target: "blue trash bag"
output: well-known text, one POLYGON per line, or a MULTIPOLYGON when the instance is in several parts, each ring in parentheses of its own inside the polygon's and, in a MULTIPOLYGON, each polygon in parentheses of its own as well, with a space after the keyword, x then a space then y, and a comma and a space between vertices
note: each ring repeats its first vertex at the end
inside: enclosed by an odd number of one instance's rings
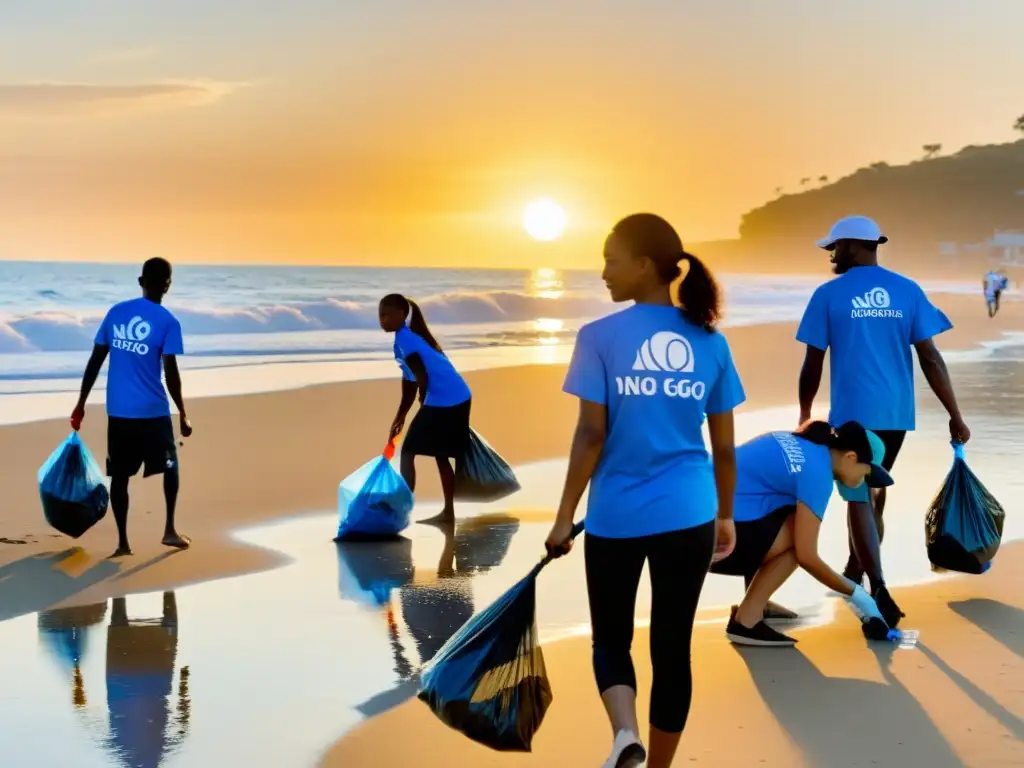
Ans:
POLYGON ((953 571, 977 575, 986 572, 1000 546, 1005 516, 1003 508, 966 464, 963 444, 954 444, 954 462, 942 486, 932 502, 926 517, 925 528, 928 556, 934 571, 953 571))
POLYGON ((109 494, 100 468, 76 432, 72 432, 38 470, 38 483, 45 518, 52 527, 71 538, 78 538, 103 518, 108 508, 109 494))
POLYGON ((384 453, 368 462, 339 484, 338 501, 340 520, 335 541, 352 540, 372 540, 397 537, 409 524, 414 501, 413 494, 401 476, 389 463, 394 451, 394 443, 389 443, 384 453))
MULTIPOLYGON (((540 573, 553 559, 550 553, 522 579, 485 610, 473 616, 443 645, 421 671, 421 689, 418 696, 442 722, 473 740, 497 751, 531 752, 533 740, 554 698, 548 679, 536 621, 536 581, 540 573)), ((573 526, 573 539, 584 530, 582 521, 573 526)))
POLYGON ((454 494, 456 500, 484 502, 492 502, 508 496, 520 490, 521 486, 507 462, 476 432, 470 428, 469 442, 466 452, 456 463, 454 494))

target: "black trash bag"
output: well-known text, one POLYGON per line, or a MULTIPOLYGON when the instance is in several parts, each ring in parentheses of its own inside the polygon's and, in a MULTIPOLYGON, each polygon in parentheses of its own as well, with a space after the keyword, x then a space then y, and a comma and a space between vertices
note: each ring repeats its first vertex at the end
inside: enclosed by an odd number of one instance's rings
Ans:
MULTIPOLYGON (((551 559, 549 554, 531 572, 484 611, 472 617, 447 641, 421 672, 421 689, 418 698, 426 703, 441 721, 475 741, 498 751, 531 752, 533 738, 540 726, 553 698, 539 641, 536 620, 536 578, 551 559)), ((573 528, 573 537, 583 530, 582 521, 573 528)))
POLYGON ((520 490, 520 485, 508 463, 478 434, 470 428, 469 444, 463 457, 456 461, 456 472, 454 494, 455 500, 483 502, 492 502, 508 496, 520 490))
POLYGON ((52 527, 69 537, 77 539, 103 518, 108 508, 109 496, 101 470, 75 431, 56 449, 38 471, 38 483, 45 518, 52 527))
POLYGON ((970 574, 980 574, 986 572, 1000 546, 1005 516, 1003 508, 966 464, 962 444, 954 446, 954 462, 941 488, 932 502, 926 517, 925 528, 928 555, 933 571, 953 571, 970 574))

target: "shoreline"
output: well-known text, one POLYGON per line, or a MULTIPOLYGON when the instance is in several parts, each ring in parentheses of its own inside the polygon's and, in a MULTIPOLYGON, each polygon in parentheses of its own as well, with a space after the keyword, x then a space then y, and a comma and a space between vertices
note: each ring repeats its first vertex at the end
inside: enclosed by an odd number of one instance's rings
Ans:
MULTIPOLYGON (((342 382, 267 393, 206 398, 186 396, 195 433, 180 450, 182 481, 178 516, 181 530, 197 543, 182 553, 158 545, 164 516, 160 482, 133 481, 129 531, 135 555, 116 563, 104 559, 114 548, 114 530, 111 515, 76 542, 53 533, 39 512, 36 469, 70 431, 64 418, 0 427, 0 448, 8 459, 0 469, 8 500, 0 512, 0 538, 9 543, 0 543, 0 568, 32 562, 32 570, 62 554, 72 553, 83 575, 53 592, 37 590, 19 600, 20 613, 256 572, 284 563, 281 554, 236 540, 232 532, 284 519, 334 511, 337 482, 382 449, 399 395, 396 376, 388 387, 378 380, 342 382)), ((466 377, 475 394, 472 424, 513 466, 562 457, 570 443, 576 415, 573 400, 560 391, 565 366, 552 364, 469 371, 466 377)), ((795 388, 804 349, 793 340, 794 322, 724 329, 749 397, 737 413, 791 405, 796 416, 795 388)), ((978 312, 976 301, 945 294, 936 300, 954 322, 954 329, 938 338, 944 351, 974 347, 1024 327, 1024 306, 1007 305, 997 326, 978 312)), ((89 405, 81 435, 96 458, 105 455, 105 416, 102 405, 89 405)), ((416 497, 425 503, 441 497, 437 475, 422 465, 416 497)), ((827 370, 820 391, 827 393, 827 370)))
MULTIPOLYGON (((693 643, 694 695, 691 713, 676 762, 716 766, 772 765, 777 766, 931 765, 937 767, 1018 765, 1024 762, 1024 694, 1016 683, 1024 669, 1019 633, 1024 625, 1024 595, 1016 588, 1024 574, 1024 541, 1008 543, 996 557, 996 566, 985 576, 959 575, 901 589, 901 602, 912 619, 905 628, 921 632, 917 647, 903 650, 892 643, 866 643, 851 612, 837 605, 830 622, 784 630, 799 639, 795 649, 736 648, 723 637, 719 622, 696 625, 693 643)), ((440 768, 451 765, 514 766, 538 765, 593 766, 605 759, 609 742, 604 713, 593 683, 587 637, 544 642, 545 663, 556 698, 536 738, 532 754, 494 753, 438 722, 425 705, 414 698, 353 727, 323 753, 319 768, 384 764, 440 768), (577 739, 580 721, 597 732, 597 738, 577 739), (397 732, 410 737, 397 740, 387 736, 397 732)), ((645 724, 651 680, 647 628, 638 626, 633 645, 638 677, 638 719, 645 724)))

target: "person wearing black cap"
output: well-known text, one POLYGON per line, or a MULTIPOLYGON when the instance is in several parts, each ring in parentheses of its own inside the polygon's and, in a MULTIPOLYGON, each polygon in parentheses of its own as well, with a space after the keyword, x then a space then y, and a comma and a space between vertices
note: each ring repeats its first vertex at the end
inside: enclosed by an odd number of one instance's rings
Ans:
POLYGON ((736 547, 728 557, 711 565, 711 573, 743 576, 750 581, 742 604, 733 607, 725 634, 734 644, 760 646, 791 646, 797 641, 765 624, 765 608, 772 595, 799 566, 824 585, 848 598, 856 612, 865 618, 883 618, 875 602, 859 584, 834 572, 818 554, 818 533, 835 484, 842 491, 852 491, 864 486, 882 488, 894 482, 882 464, 886 448, 879 437, 853 421, 834 428, 824 421, 809 422, 795 432, 771 432, 753 439, 736 448, 737 478, 734 508, 736 547))
MULTIPOLYGON (((960 412, 947 368, 933 338, 953 327, 946 315, 932 304, 917 282, 878 265, 877 248, 888 241, 872 218, 851 216, 836 221, 828 235, 816 244, 832 253, 833 272, 838 276, 821 286, 813 293, 795 336, 807 349, 799 380, 800 423, 808 421, 821 379, 826 349, 830 351, 830 422, 834 424, 855 420, 874 432, 885 444, 884 468, 891 471, 907 432, 916 429, 912 347, 915 351, 924 376, 949 415, 949 428, 952 441, 965 443, 971 434, 960 412)), ((867 571, 874 595, 889 626, 894 627, 903 615, 885 588, 878 549, 884 530, 881 521, 886 499, 884 487, 870 492, 865 488, 848 496, 851 539, 849 560, 843 574, 859 584, 867 571)))
POLYGON ((191 436, 192 428, 185 411, 176 356, 184 352, 180 322, 161 303, 171 284, 171 265, 165 259, 153 258, 144 263, 138 282, 143 292, 142 297, 118 303, 108 311, 95 337, 94 349, 83 376, 80 397, 70 419, 72 428, 78 432, 84 419, 86 401, 109 354, 110 362, 107 379, 106 406, 108 415, 107 474, 111 479, 110 500, 118 531, 118 546, 112 557, 132 555, 127 535, 128 491, 129 479, 144 467, 144 477, 162 474, 166 506, 166 518, 163 545, 180 549, 188 548, 191 540, 178 534, 175 527, 175 510, 179 481, 176 446, 168 399, 168 391, 179 412, 179 427, 182 438, 191 436), (166 392, 161 377, 161 363, 167 386, 166 392))

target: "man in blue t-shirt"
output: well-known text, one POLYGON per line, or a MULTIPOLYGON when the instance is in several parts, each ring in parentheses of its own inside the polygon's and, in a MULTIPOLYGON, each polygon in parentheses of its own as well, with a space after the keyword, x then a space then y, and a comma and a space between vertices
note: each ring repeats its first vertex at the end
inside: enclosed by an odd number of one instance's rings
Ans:
POLYGON ((181 324, 161 303, 171 284, 171 265, 165 259, 153 258, 144 264, 139 282, 143 292, 142 297, 117 304, 108 311, 96 335, 94 349, 83 376, 80 397, 71 417, 72 429, 79 430, 85 414, 85 404, 105 361, 109 355, 106 404, 108 416, 107 456, 107 475, 111 478, 110 501, 118 530, 118 546, 112 557, 131 555, 127 534, 128 492, 129 481, 142 467, 144 477, 162 473, 167 513, 162 544, 179 549, 188 548, 190 540, 176 532, 174 518, 179 482, 177 455, 168 399, 168 391, 179 412, 179 427, 182 437, 191 436, 192 428, 185 411, 176 356, 183 353, 181 324), (161 363, 166 380, 167 392, 161 380, 161 363))
MULTIPOLYGON (((884 469, 891 471, 907 431, 915 430, 914 372, 911 348, 916 350, 922 373, 950 416, 949 428, 952 440, 966 443, 971 434, 960 413, 948 372, 933 337, 953 327, 946 315, 931 303, 922 288, 910 279, 878 265, 877 248, 888 241, 874 221, 864 216, 851 216, 837 221, 826 238, 816 244, 831 253, 835 278, 815 289, 795 336, 807 349, 799 380, 800 424, 808 421, 821 379, 825 352, 830 349, 830 424, 856 421, 879 436, 886 446, 884 469)), ((885 488, 870 491, 863 487, 853 492, 840 491, 849 504, 851 535, 867 526, 874 529, 851 539, 851 554, 844 575, 859 584, 867 568, 873 594, 884 587, 877 547, 884 531, 881 522, 885 501, 885 488), (865 546, 854 547, 854 538, 865 546)))

